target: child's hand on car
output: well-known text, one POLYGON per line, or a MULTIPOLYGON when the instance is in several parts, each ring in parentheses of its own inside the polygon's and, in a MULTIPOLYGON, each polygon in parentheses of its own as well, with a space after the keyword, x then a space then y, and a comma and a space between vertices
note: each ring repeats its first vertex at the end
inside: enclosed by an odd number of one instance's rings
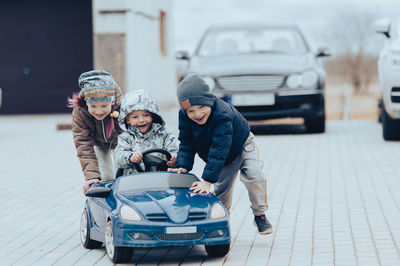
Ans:
POLYGON ((168 168, 168 171, 180 173, 185 172, 183 173, 187 173, 187 170, 184 168, 168 168))
POLYGON ((96 179, 91 179, 86 181, 84 186, 83 187, 83 193, 85 196, 88 189, 91 185, 99 183, 100 181, 99 179, 95 178, 96 179))
POLYGON ((191 187, 190 190, 193 190, 194 193, 204 193, 208 194, 210 192, 211 184, 210 182, 203 180, 199 182, 194 182, 191 187))
POLYGON ((138 153, 133 153, 131 157, 130 156, 130 160, 132 163, 136 163, 138 164, 142 161, 143 157, 142 154, 137 152, 138 153))
POLYGON ((167 166, 170 167, 175 167, 176 161, 176 157, 174 156, 172 156, 170 160, 167 162, 167 166))

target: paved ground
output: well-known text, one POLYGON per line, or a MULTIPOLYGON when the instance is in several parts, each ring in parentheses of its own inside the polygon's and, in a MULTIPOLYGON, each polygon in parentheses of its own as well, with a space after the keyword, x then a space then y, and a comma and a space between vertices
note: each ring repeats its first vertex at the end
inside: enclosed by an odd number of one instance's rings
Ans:
MULTIPOLYGON (((258 127, 254 129, 265 163, 265 172, 269 179, 268 185, 270 210, 267 215, 276 229, 272 235, 259 236, 252 224, 252 217, 246 192, 242 184, 238 182, 235 187, 234 204, 231 216, 232 246, 228 256, 220 259, 209 259, 202 246, 173 248, 137 249, 130 264, 151 265, 274 265, 400 265, 400 143, 382 141, 380 125, 372 121, 330 121, 325 135, 305 135, 301 126, 290 125, 258 127)), ((81 246, 79 238, 79 222, 84 200, 81 190, 83 178, 77 161, 70 131, 55 131, 56 123, 70 120, 69 116, 0 116, 0 174, 2 183, 0 197, 0 265, 32 265, 110 265, 104 248, 97 250, 86 250, 81 246)))

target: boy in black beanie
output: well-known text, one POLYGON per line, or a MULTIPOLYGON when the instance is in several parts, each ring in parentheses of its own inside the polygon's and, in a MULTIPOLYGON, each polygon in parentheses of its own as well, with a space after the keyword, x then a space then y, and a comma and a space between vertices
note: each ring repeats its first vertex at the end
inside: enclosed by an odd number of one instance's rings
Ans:
POLYGON ((186 77, 178 86, 177 94, 181 109, 179 113, 179 136, 180 144, 175 168, 168 171, 187 172, 192 169, 196 152, 206 163, 202 176, 202 181, 193 183, 190 189, 197 193, 209 193, 212 182, 214 186, 214 193, 229 212, 232 201, 233 185, 239 171, 242 173, 240 179, 247 188, 256 225, 260 234, 268 234, 273 232, 272 226, 264 215, 267 209, 266 180, 262 172, 263 163, 258 156, 258 150, 248 124, 244 117, 231 105, 216 97, 209 92, 209 88, 202 78, 196 75, 186 77))

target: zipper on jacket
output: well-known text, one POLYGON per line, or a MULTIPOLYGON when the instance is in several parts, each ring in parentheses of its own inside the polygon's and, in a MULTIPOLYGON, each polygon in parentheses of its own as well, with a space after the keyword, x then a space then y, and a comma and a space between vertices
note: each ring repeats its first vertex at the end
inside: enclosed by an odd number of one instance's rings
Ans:
POLYGON ((104 137, 106 143, 108 143, 108 141, 106 137, 104 126, 104 122, 105 121, 101 120, 102 124, 103 137, 104 137))

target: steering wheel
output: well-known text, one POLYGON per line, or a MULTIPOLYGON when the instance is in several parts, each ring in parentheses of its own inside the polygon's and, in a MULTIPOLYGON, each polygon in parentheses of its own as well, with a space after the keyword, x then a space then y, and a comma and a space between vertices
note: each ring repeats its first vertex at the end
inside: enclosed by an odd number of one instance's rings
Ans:
MULTIPOLYGON (((172 156, 168 151, 164 149, 157 148, 155 149, 151 149, 147 150, 142 153, 143 157, 143 160, 145 167, 144 171, 166 171, 167 169, 167 161, 169 161, 172 157, 172 156), (164 154, 167 158, 167 160, 162 159, 158 157, 151 155, 149 155, 153 153, 159 153, 164 154)), ((140 170, 137 171, 143 170, 143 169, 138 165, 140 169, 140 170)))
MULTIPOLYGON (((135 169, 139 172, 162 171, 166 171, 167 169, 167 161, 169 161, 172 157, 172 156, 167 150, 159 148, 154 148, 156 149, 149 149, 142 152, 145 169, 142 168, 139 164, 133 163, 135 169), (158 157, 151 155, 149 155, 153 153, 159 153, 164 154, 167 158, 167 160, 162 159, 158 157)), ((119 168, 116 175, 117 178, 123 174, 123 168, 119 168)))

